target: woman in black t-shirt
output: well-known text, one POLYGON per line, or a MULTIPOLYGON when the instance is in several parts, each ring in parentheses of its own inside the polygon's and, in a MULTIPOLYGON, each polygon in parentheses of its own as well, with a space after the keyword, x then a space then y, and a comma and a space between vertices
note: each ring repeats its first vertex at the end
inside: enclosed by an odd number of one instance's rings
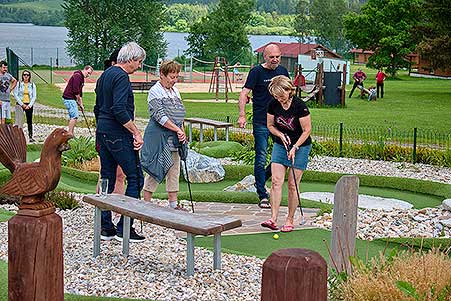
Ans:
POLYGON ((288 175, 288 215, 284 225, 279 229, 283 232, 291 232, 294 228, 294 216, 298 203, 297 190, 296 185, 299 185, 303 172, 307 168, 308 158, 311 148, 311 122, 310 113, 305 103, 294 95, 295 88, 290 79, 285 76, 277 76, 272 79, 268 89, 271 94, 274 98, 269 104, 267 114, 267 126, 273 138, 274 143, 271 160, 272 181, 271 192, 271 218, 261 224, 262 226, 274 230, 278 229, 277 222, 278 213, 282 197, 282 188, 287 168, 294 168, 295 178, 290 171, 288 175))

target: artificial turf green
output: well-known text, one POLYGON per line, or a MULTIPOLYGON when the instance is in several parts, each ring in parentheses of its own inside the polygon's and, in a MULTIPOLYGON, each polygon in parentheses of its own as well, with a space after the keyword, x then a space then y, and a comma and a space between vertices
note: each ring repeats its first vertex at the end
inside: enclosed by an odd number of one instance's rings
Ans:
MULTIPOLYGON (((330 246, 331 232, 323 229, 304 229, 295 231, 288 233, 278 233, 279 237, 277 240, 272 237, 274 233, 269 231, 264 233, 232 235, 223 235, 221 239, 222 249, 225 252, 242 255, 255 256, 263 259, 268 257, 273 252, 280 249, 289 248, 306 248, 317 252, 329 262, 329 256, 326 245, 330 246)), ((402 248, 399 244, 386 242, 381 240, 367 241, 356 239, 356 255, 363 259, 370 258, 380 255, 380 253, 389 254, 392 249, 397 249, 402 248)), ((213 237, 196 237, 195 242, 196 246, 212 249, 213 241, 213 237)))
POLYGON ((4 209, 0 208, 0 222, 5 222, 10 219, 13 215, 14 217, 14 213, 10 211, 8 211, 4 209))

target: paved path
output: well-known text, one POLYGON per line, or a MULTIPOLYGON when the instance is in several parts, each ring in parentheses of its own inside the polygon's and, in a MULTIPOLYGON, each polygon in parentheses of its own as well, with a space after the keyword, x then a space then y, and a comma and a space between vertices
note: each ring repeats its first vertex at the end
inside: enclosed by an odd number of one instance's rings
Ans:
MULTIPOLYGON (((271 209, 262 209, 257 206, 257 204, 244 204, 228 203, 206 202, 198 202, 194 204, 195 206, 195 212, 201 214, 215 215, 222 216, 226 215, 235 217, 242 220, 242 227, 227 231, 223 234, 259 233, 257 232, 271 232, 270 229, 261 227, 260 223, 270 218, 271 213, 271 209)), ((302 226, 299 225, 300 217, 299 208, 296 212, 295 217, 295 229, 304 228, 311 228, 311 222, 316 215, 319 209, 309 208, 303 208, 306 223, 302 226)), ((278 225, 282 226, 287 214, 287 207, 281 207, 279 213, 279 218, 278 225)))

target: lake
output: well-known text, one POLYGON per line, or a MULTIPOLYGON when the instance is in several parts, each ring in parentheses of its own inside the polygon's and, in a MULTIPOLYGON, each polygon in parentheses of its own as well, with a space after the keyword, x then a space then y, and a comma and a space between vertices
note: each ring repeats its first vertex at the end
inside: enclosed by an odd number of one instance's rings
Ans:
MULTIPOLYGON (((25 63, 31 65, 35 64, 44 65, 49 65, 51 58, 55 66, 57 58, 59 66, 73 66, 74 63, 65 50, 68 30, 64 27, 38 26, 30 24, 8 23, 0 23, 0 58, 6 58, 6 47, 11 48, 23 59, 25 63)), ((188 47, 185 38, 188 34, 186 33, 164 32, 164 37, 168 43, 167 58, 173 58, 182 54, 188 47)), ((296 37, 269 35, 249 35, 249 40, 253 50, 258 48, 269 42, 296 42, 296 37)))

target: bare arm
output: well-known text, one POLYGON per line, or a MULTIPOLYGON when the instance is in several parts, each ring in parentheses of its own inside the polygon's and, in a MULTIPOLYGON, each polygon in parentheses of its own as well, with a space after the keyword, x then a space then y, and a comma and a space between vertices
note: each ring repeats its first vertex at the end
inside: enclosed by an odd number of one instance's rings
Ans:
POLYGON ((164 125, 163 126, 168 129, 177 133, 177 136, 180 142, 184 143, 186 140, 186 136, 183 128, 184 127, 180 128, 173 122, 169 119, 164 123, 164 125))
POLYGON ((245 106, 247 102, 247 98, 249 93, 250 93, 251 89, 244 87, 241 92, 239 96, 239 114, 238 123, 241 128, 244 128, 246 124, 245 106))
POLYGON ((291 143, 290 138, 282 132, 275 127, 274 122, 274 115, 267 113, 267 127, 271 134, 280 138, 284 144, 285 148, 287 148, 291 143))
POLYGON ((13 77, 12 76, 11 82, 10 91, 13 91, 15 88, 17 84, 17 80, 13 77))
POLYGON ((311 116, 310 115, 303 117, 299 118, 299 120, 301 127, 303 131, 301 135, 297 141, 293 144, 293 148, 289 151, 288 158, 290 160, 294 160, 296 151, 306 140, 310 135, 311 133, 311 116))
POLYGON ((127 130, 131 132, 134 138, 134 150, 140 150, 144 142, 141 134, 139 130, 136 126, 134 122, 131 120, 122 125, 127 129, 127 130))

